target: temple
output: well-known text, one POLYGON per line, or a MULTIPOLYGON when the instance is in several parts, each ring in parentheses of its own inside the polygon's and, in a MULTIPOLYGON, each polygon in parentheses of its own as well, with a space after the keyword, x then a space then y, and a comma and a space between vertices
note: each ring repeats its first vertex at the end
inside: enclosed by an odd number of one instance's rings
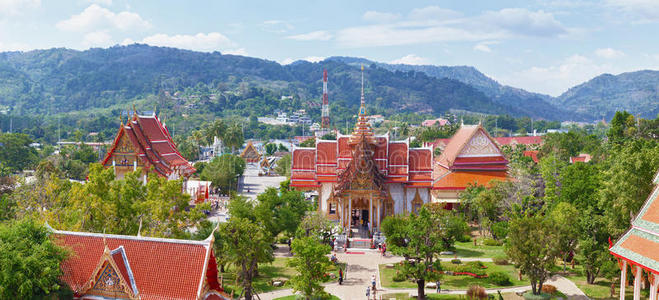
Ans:
POLYGON ((446 207, 450 208, 459 203, 459 194, 470 185, 478 184, 489 187, 493 180, 502 181, 507 180, 507 166, 508 162, 494 140, 489 135, 483 127, 479 125, 463 125, 453 136, 446 145, 434 165, 432 190, 433 202, 446 203, 446 207))
POLYGON ((291 178, 291 186, 301 190, 318 190, 318 210, 337 222, 349 231, 352 226, 367 227, 370 232, 377 231, 384 216, 408 212, 414 212, 424 204, 431 201, 432 173, 433 154, 430 147, 414 148, 410 147, 409 140, 399 141, 392 141, 389 134, 375 135, 366 114, 363 84, 363 67, 361 101, 357 123, 351 135, 338 135, 336 140, 316 140, 316 147, 304 148, 295 148, 292 155, 291 178))
POLYGON ((629 267, 631 270, 631 275, 634 276, 633 297, 634 300, 639 300, 641 296, 641 284, 644 282, 643 277, 647 278, 650 284, 649 300, 658 300, 659 274, 659 171, 653 181, 655 187, 642 207, 637 215, 633 218, 631 227, 615 244, 610 246, 610 253, 615 256, 618 260, 621 271, 620 300, 625 300, 625 290, 627 282, 627 273, 629 267))
POLYGON ((196 299, 210 300, 230 298, 223 290, 218 279, 218 270, 213 251, 213 233, 205 241, 196 241, 89 233, 52 230, 54 243, 71 250, 71 255, 61 263, 62 274, 61 279, 74 293, 74 299, 196 299))
POLYGON ((251 141, 249 141, 246 146, 244 150, 241 152, 240 157, 244 159, 247 163, 255 163, 261 161, 261 155, 254 145, 251 141))
POLYGON ((122 121, 114 141, 101 164, 106 168, 113 168, 117 178, 123 178, 126 173, 142 168, 145 182, 147 172, 153 172, 169 179, 187 178, 196 171, 192 166, 178 151, 167 128, 154 113, 150 115, 140 115, 135 111, 125 125, 122 121))

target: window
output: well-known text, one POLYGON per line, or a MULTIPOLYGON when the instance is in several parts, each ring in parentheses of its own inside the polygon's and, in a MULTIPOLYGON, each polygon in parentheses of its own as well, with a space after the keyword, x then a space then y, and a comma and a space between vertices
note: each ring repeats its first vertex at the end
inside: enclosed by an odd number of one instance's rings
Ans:
POLYGON ((329 214, 336 214, 336 203, 329 203, 329 214))

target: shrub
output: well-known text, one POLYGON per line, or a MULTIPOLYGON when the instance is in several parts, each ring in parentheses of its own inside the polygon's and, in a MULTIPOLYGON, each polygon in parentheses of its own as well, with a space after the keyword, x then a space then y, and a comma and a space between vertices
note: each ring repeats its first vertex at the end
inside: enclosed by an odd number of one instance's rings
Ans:
POLYGON ((472 237, 468 234, 464 234, 462 235, 457 237, 457 240, 460 242, 470 242, 472 241, 472 237))
POLYGON ((489 274, 488 273, 488 277, 492 283, 501 286, 507 286, 512 284, 512 283, 509 276, 504 272, 493 272, 489 274))
POLYGON ((456 258, 455 258, 451 260, 451 263, 456 264, 461 264, 461 260, 456 258))
POLYGON ((487 299, 487 294, 484 288, 480 286, 476 285, 474 285, 469 287, 466 294, 467 295, 467 299, 487 299))
POLYGON ((501 240, 505 239, 508 233, 508 222, 497 222, 492 225, 491 230, 493 235, 497 240, 501 240))
POLYGON ((544 284, 542 288, 542 293, 551 294, 555 294, 557 292, 557 288, 555 286, 548 284, 544 284))
POLYGON ((502 242, 492 239, 485 239, 483 242, 484 245, 489 246, 501 246, 502 244, 502 242))
POLYGON ((551 295, 543 293, 542 293, 539 295, 535 295, 531 292, 533 291, 528 291, 522 295, 525 300, 543 300, 550 299, 551 297, 551 295))
POLYGON ((406 280, 406 276, 403 275, 405 274, 399 273, 398 272, 393 276, 392 280, 395 282, 401 282, 406 280))
POLYGON ((478 269, 486 268, 482 261, 472 261, 467 263, 467 266, 469 266, 473 268, 478 269))
POLYGON ((509 263, 507 257, 498 256, 500 257, 496 257, 492 258, 493 263, 497 265, 508 265, 509 263))

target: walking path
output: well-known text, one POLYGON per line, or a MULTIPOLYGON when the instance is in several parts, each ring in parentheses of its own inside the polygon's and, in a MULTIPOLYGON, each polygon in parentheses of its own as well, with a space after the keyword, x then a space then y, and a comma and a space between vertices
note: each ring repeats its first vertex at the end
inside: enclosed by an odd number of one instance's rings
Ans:
MULTIPOLYGON (((380 252, 363 249, 348 249, 348 252, 359 253, 361 254, 347 254, 341 251, 336 253, 338 260, 347 264, 347 270, 344 271, 345 277, 343 285, 338 285, 337 281, 324 284, 326 291, 342 299, 361 299, 365 298, 366 287, 370 285, 371 277, 375 273, 377 280, 377 295, 396 293, 407 293, 411 296, 417 296, 417 289, 405 289, 383 288, 381 285, 379 275, 379 265, 399 262, 404 258, 396 256, 381 257, 380 252)), ((554 275, 547 283, 553 285, 570 299, 575 299, 580 300, 589 299, 573 282, 559 275, 554 275)), ((259 294, 260 299, 264 300, 287 296, 293 294, 292 289, 285 289, 259 294)), ((485 289, 489 293, 496 294, 497 290, 503 293, 520 293, 531 289, 530 285, 528 286, 514 287, 498 289, 485 289)), ((492 258, 458 258, 464 261, 478 261, 491 262, 492 258)), ((466 290, 442 290, 442 294, 466 294, 466 290)), ((277 251, 275 255, 283 257, 289 256, 287 251, 277 251)), ((426 289, 426 293, 436 293, 435 289, 426 289)), ((450 261, 452 258, 442 258, 442 261, 450 261)), ((283 246, 279 248, 287 250, 287 246, 283 246)))

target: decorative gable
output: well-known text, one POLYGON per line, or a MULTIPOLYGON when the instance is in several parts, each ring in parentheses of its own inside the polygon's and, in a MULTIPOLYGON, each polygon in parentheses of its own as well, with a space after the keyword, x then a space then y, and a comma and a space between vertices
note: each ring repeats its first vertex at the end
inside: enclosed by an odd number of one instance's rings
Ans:
POLYGON ((503 154, 501 152, 491 139, 482 130, 478 130, 464 146, 458 156, 459 157, 473 157, 496 156, 500 156, 503 154))
POLYGON ((87 284, 88 289, 80 294, 99 296, 114 299, 138 299, 138 291, 133 278, 133 274, 124 252, 123 246, 111 251, 106 245, 104 252, 91 280, 87 284))

